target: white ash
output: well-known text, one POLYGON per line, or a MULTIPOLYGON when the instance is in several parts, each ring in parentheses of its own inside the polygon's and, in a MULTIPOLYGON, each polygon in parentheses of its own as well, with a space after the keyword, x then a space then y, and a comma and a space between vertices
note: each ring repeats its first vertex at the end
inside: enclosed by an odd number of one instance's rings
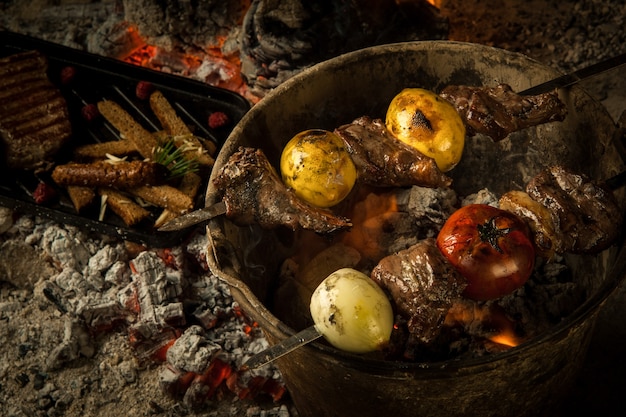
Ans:
POLYGON ((13 211, 10 209, 6 207, 0 207, 0 234, 1 234, 7 231, 13 224, 13 211))
POLYGON ((473 204, 482 204, 489 205, 495 207, 499 207, 499 200, 497 196, 492 192, 488 189, 484 188, 473 194, 471 194, 461 199, 461 206, 465 206, 473 204))
MULTIPOLYGON (((435 189, 431 188, 414 186, 404 193, 407 199, 406 204, 406 210, 413 216, 416 223, 421 230, 427 230, 423 237, 433 237, 438 229, 443 225, 448 217, 455 209, 458 198, 455 191, 451 188, 439 188, 435 189)), ((404 199, 399 197, 399 206, 403 208, 404 204, 400 202, 404 199)))
POLYGON ((47 358, 44 369, 47 371, 52 371, 60 368, 66 364, 74 361, 81 357, 92 358, 95 353, 95 347, 93 342, 83 323, 75 319, 66 317, 64 321, 64 333, 62 342, 53 348, 47 358))
MULTIPOLYGON (((137 416, 148 410, 215 416, 244 415, 282 415, 292 407, 286 400, 242 399, 222 387, 219 398, 230 395, 230 400, 208 401, 198 396, 206 387, 196 383, 194 390, 169 396, 158 386, 173 368, 177 372, 203 374, 213 359, 218 358, 236 371, 248 358, 266 348, 268 344, 259 328, 248 322, 232 298, 227 285, 208 272, 204 256, 208 247, 206 236, 195 233, 186 244, 165 250, 143 248, 105 236, 88 234, 75 227, 62 225, 36 217, 11 215, 11 225, 0 237, 0 247, 23 255, 0 259, 0 322, 0 339, 7 341, 0 366, 0 402, 9 416, 54 415, 80 415, 76 408, 97 410, 91 415, 114 416, 120 411, 112 405, 124 401, 137 416), (152 385, 156 395, 147 392, 138 395, 144 402, 140 405, 137 398, 125 398, 125 390, 140 385, 152 385), (87 406, 82 397, 95 390, 104 390, 110 394, 87 406), (163 364, 150 356, 172 341, 163 364), (131 341, 130 334, 143 335, 144 339, 131 341)), ((241 389, 255 376, 281 381, 281 373, 272 364, 238 376, 237 383, 241 389)))
POLYGON ((220 345, 206 338, 204 334, 203 329, 199 326, 190 326, 185 331, 167 351, 167 362, 179 370, 201 374, 207 369, 212 358, 222 349, 220 345))

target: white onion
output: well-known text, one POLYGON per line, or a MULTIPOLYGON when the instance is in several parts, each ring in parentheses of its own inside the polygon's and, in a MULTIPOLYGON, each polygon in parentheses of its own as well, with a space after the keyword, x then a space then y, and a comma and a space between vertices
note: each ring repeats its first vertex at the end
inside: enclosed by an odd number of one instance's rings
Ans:
POLYGON ((338 348, 347 351, 357 353, 365 353, 381 349, 388 344, 393 326, 393 313, 391 305, 386 295, 376 283, 363 273, 351 268, 342 268, 329 275, 315 290, 311 298, 310 307, 311 314, 317 329, 329 343, 338 348))

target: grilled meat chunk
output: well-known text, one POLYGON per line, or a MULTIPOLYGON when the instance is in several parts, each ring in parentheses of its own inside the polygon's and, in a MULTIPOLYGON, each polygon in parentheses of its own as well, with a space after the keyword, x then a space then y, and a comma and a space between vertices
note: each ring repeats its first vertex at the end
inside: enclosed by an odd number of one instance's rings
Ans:
POLYGON ((545 206, 531 198, 527 193, 523 191, 516 190, 505 193, 499 200, 499 207, 504 210, 514 213, 525 221, 528 225, 532 233, 533 241, 537 254, 547 259, 551 259, 554 255, 557 249, 563 247, 559 237, 555 232, 554 224, 551 213, 545 206))
POLYGON ((357 168, 359 181, 374 186, 383 186, 398 187, 415 185, 434 188, 447 186, 451 185, 451 179, 441 172, 433 159, 424 155, 420 152, 396 139, 388 132, 383 120, 363 116, 346 125, 339 127, 335 131, 343 140, 357 168))
POLYGON ((259 224, 262 228, 274 228, 280 225, 284 225, 294 230, 300 227, 322 233, 328 233, 351 226, 350 222, 346 219, 335 215, 330 211, 312 206, 297 197, 293 191, 284 186, 277 173, 261 150, 242 146, 237 152, 233 153, 228 161, 222 168, 214 180, 214 185, 223 192, 223 200, 226 204, 227 210, 226 215, 235 223, 239 225, 259 224))
POLYGON ((532 96, 521 96, 515 93, 508 84, 500 84, 495 87, 476 87, 451 85, 444 88, 439 94, 454 106, 465 121, 468 135, 472 136, 478 133, 490 136, 495 142, 504 139, 511 133, 529 127, 553 121, 563 121, 568 111, 565 106, 558 97, 557 93, 553 92, 532 96))
POLYGON ((47 78, 47 59, 37 51, 27 51, 0 59, 0 103, 0 144, 4 149, 6 166, 12 169, 29 169, 44 168, 51 163, 52 158, 71 136, 72 132, 67 104, 60 92, 47 78))
POLYGON ((406 249, 382 259, 371 273, 371 278, 389 293, 399 313, 407 319, 409 332, 423 343, 430 343, 435 339, 450 307, 463 291, 466 285, 465 279, 459 274, 443 256, 437 247, 434 238, 427 238, 406 249))
POLYGON ((539 173, 527 184, 526 191, 532 198, 543 205, 550 211, 557 237, 560 245, 555 249, 557 253, 569 252, 574 253, 597 253, 607 248, 617 239, 623 220, 623 213, 611 192, 583 175, 573 174, 561 166, 552 166, 539 173))

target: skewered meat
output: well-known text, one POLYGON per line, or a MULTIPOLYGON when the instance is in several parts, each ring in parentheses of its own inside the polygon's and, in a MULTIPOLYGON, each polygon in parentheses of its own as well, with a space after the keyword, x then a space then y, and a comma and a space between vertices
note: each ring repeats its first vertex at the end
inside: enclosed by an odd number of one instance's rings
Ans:
POLYGON ((537 254, 547 259, 551 259, 557 251, 562 251, 562 244, 554 229, 554 223, 550 211, 544 206, 531 198, 526 192, 517 190, 515 191, 510 191, 501 196, 499 203, 500 208, 515 214, 525 221, 528 225, 532 233, 533 241, 537 254))
POLYGON ((298 226, 321 233, 326 233, 351 226, 348 220, 335 215, 330 211, 314 207, 296 197, 290 189, 286 188, 263 152, 259 149, 241 147, 237 152, 233 153, 227 163, 223 166, 214 180, 214 186, 223 192, 223 200, 226 205, 226 215, 235 223, 241 225, 258 224, 264 228, 273 228, 280 225, 285 225, 295 230, 298 226))
POLYGON ((472 136, 478 133, 489 136, 495 141, 502 140, 511 133, 525 128, 549 122, 564 120, 567 112, 565 105, 560 101, 556 92, 552 92, 533 96, 521 96, 515 93, 510 86, 502 83, 495 87, 476 87, 451 85, 444 88, 440 94, 454 106, 465 121, 468 136, 472 136))
POLYGON ((429 343, 436 337, 448 311, 452 304, 460 295, 465 287, 465 280, 451 265, 443 256, 437 247, 434 238, 429 238, 420 241, 414 245, 393 255, 383 258, 373 270, 371 274, 372 279, 389 292, 400 314, 408 320, 408 328, 410 333, 424 343, 429 343))
POLYGON ((31 169, 44 168, 51 163, 51 159, 67 141, 72 133, 67 104, 61 93, 47 78, 47 59, 38 51, 27 51, 0 59, 0 116, 0 144, 4 151, 6 165, 12 169, 31 169))
POLYGON ((526 191, 532 198, 543 205, 550 211, 560 247, 555 248, 557 252, 586 253, 594 253, 602 251, 612 244, 619 235, 623 218, 623 213, 611 192, 583 175, 573 174, 561 166, 552 166, 539 173, 527 184, 526 191))
POLYGON ((346 125, 339 127, 335 131, 344 141, 358 172, 358 180, 373 186, 406 186, 417 185, 435 188, 449 186, 452 180, 441 172, 433 159, 424 155, 415 149, 394 138, 388 131, 382 120, 363 116, 346 125))

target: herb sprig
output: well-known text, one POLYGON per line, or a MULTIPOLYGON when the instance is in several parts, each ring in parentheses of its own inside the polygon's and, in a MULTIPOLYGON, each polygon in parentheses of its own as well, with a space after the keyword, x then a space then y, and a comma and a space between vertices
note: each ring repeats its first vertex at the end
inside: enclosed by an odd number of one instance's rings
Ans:
POLYGON ((199 171, 199 165, 196 159, 190 159, 185 157, 182 149, 176 146, 174 138, 169 138, 157 147, 154 152, 154 158, 155 162, 165 167, 168 172, 168 178, 171 179, 179 178, 189 173, 199 171))

